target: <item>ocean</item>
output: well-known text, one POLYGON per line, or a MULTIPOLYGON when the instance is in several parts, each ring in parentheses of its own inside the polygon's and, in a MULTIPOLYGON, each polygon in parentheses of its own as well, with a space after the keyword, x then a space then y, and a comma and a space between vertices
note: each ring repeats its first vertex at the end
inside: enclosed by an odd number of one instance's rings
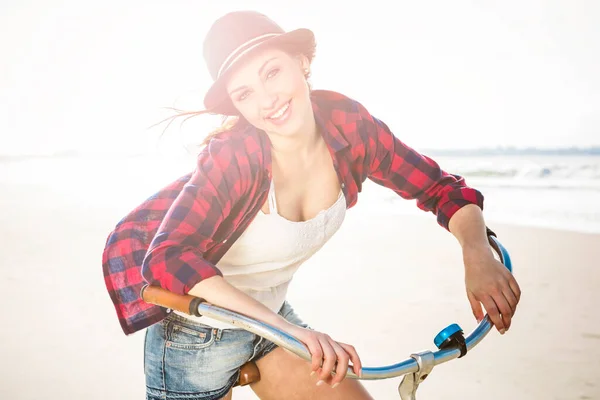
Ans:
MULTIPOLYGON (((583 156, 539 155, 533 156, 515 155, 513 156, 478 156, 456 157, 441 156, 433 157, 444 170, 464 177, 468 185, 480 190, 484 196, 484 214, 486 221, 552 228, 584 232, 600 233, 600 156, 583 156)), ((424 214, 413 206, 413 202, 403 200, 393 193, 380 192, 380 196, 386 205, 386 212, 395 212, 417 214, 424 214)))
MULTIPOLYGON (((443 156, 433 157, 444 170, 464 177, 468 185, 477 188, 485 195, 484 214, 489 227, 495 222, 587 232, 600 233, 600 155, 582 155, 576 156, 556 155, 512 156, 443 156)), ((23 158, 5 157, 0 160, 0 184, 38 185, 47 186, 62 194, 65 202, 92 206, 117 207, 125 212, 142 201, 164 185, 193 169, 194 162, 193 157, 143 156, 79 156, 66 157, 43 157, 23 158)), ((415 206, 415 202, 402 199, 393 192, 368 181, 359 197, 360 212, 379 214, 390 213, 429 216, 415 206)))

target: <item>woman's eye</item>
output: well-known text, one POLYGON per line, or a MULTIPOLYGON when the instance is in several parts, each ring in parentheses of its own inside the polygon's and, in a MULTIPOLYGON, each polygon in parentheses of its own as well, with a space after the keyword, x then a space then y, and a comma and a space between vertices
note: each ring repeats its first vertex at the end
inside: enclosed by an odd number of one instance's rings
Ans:
POLYGON ((250 91, 246 90, 248 91, 244 91, 238 98, 238 101, 242 101, 246 99, 250 94, 250 91))
POLYGON ((267 75, 267 79, 269 79, 277 75, 280 70, 278 69, 280 68, 275 68, 271 70, 270 70, 268 74, 267 75))

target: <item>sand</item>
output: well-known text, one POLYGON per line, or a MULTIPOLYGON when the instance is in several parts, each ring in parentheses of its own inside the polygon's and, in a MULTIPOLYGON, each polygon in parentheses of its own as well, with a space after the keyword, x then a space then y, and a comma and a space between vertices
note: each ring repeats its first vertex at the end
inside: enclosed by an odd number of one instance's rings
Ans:
MULTIPOLYGON (((126 337, 121 330, 103 282, 101 255, 107 233, 133 204, 131 199, 124 201, 89 196, 107 188, 81 183, 80 192, 66 191, 66 185, 1 183, 0 190, 0 265, 2 269, 0 292, 6 307, 0 337, 3 364, 0 399, 144 399, 143 332, 126 337)), ((476 326, 464 290, 460 249, 454 237, 439 227, 433 217, 380 215, 360 204, 349 212, 342 228, 326 246, 299 271, 287 297, 304 320, 338 340, 356 345, 365 366, 388 365, 407 358, 411 352, 434 348, 433 336, 446 325, 457 322, 468 332, 476 326)), ((491 225, 511 254, 523 295, 510 331, 502 337, 495 330, 467 357, 437 367, 419 390, 420 399, 600 399, 600 242, 600 235, 495 224, 491 225)), ((397 399, 398 378, 365 383, 376 399, 397 399)), ((234 399, 255 399, 248 387, 234 390, 234 399)))

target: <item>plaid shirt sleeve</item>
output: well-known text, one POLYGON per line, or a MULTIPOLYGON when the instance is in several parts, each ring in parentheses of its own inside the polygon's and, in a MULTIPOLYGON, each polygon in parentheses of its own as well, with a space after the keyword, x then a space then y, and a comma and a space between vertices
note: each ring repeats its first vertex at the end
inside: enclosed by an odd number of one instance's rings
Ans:
POLYGON ((417 205, 421 210, 433 212, 437 217, 438 224, 448 230, 449 222, 454 213, 467 204, 476 204, 483 210, 483 196, 478 190, 468 187, 463 177, 446 172, 432 159, 415 151, 397 138, 390 130, 386 124, 374 117, 363 107, 359 105, 360 112, 368 140, 365 161, 369 177, 372 181, 389 188, 405 199, 416 199, 417 205))
POLYGON ((232 146, 227 145, 226 141, 214 139, 198 156, 197 168, 169 209, 150 245, 142 264, 142 275, 149 284, 157 285, 177 294, 187 294, 194 285, 205 279, 222 274, 216 266, 203 257, 204 253, 214 245, 221 225, 231 212, 233 206, 243 194, 240 183, 240 164, 234 153, 232 146))

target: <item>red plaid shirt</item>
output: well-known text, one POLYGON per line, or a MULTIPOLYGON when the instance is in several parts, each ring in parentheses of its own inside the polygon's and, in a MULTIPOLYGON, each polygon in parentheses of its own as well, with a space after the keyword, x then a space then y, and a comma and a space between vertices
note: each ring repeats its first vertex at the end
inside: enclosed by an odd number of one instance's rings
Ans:
MULTIPOLYGON (((144 202, 118 223, 109 236, 103 254, 103 267, 106 285, 125 334, 131 334, 163 319, 168 314, 164 308, 143 302, 139 294, 143 284, 157 285, 178 294, 185 294, 199 281, 221 274, 216 264, 248 226, 267 199, 271 178, 270 142, 266 133, 246 124, 214 137, 199 155, 195 171, 172 183, 144 202)), ((367 178, 392 190, 405 199, 416 199, 418 207, 435 214, 440 225, 446 229, 453 214, 466 204, 476 204, 483 209, 483 197, 479 191, 468 187, 462 177, 445 172, 431 159, 413 150, 396 138, 383 122, 375 118, 359 103, 340 94, 327 91, 313 91, 312 98, 314 114, 330 152, 349 209, 355 205, 363 183, 367 178)))

